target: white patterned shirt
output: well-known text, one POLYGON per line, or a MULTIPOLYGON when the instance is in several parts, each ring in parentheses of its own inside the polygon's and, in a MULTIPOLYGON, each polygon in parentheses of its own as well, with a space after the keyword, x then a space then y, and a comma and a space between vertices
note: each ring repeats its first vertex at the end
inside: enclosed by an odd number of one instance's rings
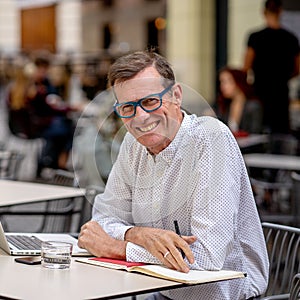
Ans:
MULTIPOLYGON (((184 118, 175 138, 168 147, 155 156, 150 155, 145 147, 136 141, 132 135, 127 133, 124 139, 117 159, 110 174, 104 193, 96 196, 93 212, 93 220, 97 221, 109 235, 122 241, 127 230, 133 226, 143 226, 174 230, 174 220, 178 220, 182 235, 196 235, 197 241, 190 246, 195 258, 195 264, 189 264, 191 269, 208 270, 230 269, 248 273, 246 278, 194 286, 161 292, 171 299, 187 299, 224 300, 245 299, 262 294, 267 286, 269 263, 262 229, 244 161, 235 139, 228 128, 215 118, 183 114, 184 118)), ((126 260, 150 263, 160 263, 160 261, 139 245, 128 242, 126 249, 126 260)))

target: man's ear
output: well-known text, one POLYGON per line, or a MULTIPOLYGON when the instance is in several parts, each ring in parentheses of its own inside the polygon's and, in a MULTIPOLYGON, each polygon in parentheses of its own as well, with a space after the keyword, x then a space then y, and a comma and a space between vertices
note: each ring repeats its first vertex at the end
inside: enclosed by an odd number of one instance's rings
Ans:
POLYGON ((181 84, 176 83, 173 88, 173 90, 175 101, 180 107, 182 103, 182 89, 180 85, 181 84))

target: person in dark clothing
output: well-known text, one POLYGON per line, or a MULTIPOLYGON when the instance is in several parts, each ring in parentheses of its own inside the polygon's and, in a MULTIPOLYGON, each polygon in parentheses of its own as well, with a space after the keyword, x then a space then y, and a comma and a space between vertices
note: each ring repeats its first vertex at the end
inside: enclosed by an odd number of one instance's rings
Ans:
POLYGON ((43 168, 58 168, 65 169, 67 163, 68 155, 72 147, 74 128, 71 118, 69 120, 67 113, 73 109, 63 102, 57 91, 48 78, 49 61, 44 58, 37 58, 35 61, 35 66, 34 83, 36 90, 36 94, 28 103, 27 107, 30 112, 32 125, 35 129, 35 135, 43 138, 45 142, 38 164, 37 176, 39 177, 43 168))
POLYGON ((262 102, 264 109, 264 128, 267 133, 276 134, 287 134, 290 132, 289 115, 289 94, 288 81, 293 77, 299 74, 299 55, 300 51, 299 42, 295 35, 281 26, 280 21, 280 17, 282 10, 282 4, 280 0, 267 0, 265 3, 264 15, 266 22, 266 27, 259 31, 253 32, 249 35, 244 62, 244 71, 252 70, 254 77, 254 84, 255 92, 262 102))

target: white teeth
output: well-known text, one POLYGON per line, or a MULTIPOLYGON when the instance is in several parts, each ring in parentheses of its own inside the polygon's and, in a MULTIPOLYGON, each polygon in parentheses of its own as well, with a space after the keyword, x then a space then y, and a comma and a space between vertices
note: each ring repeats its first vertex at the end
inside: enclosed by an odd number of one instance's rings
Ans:
POLYGON ((143 127, 138 128, 143 132, 146 132, 151 130, 157 126, 157 124, 156 123, 152 123, 152 124, 146 127, 141 128, 143 127))

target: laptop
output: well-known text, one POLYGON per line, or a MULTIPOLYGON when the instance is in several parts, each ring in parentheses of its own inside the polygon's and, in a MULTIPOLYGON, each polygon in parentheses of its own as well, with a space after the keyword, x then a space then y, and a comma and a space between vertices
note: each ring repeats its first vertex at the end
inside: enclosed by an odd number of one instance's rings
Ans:
POLYGON ((77 246, 77 239, 69 234, 59 233, 5 233, 2 226, 0 221, 0 248, 6 252, 11 255, 23 256, 24 255, 28 256, 33 255, 41 255, 41 241, 61 241, 68 242, 73 244, 72 256, 92 256, 89 252, 77 246))

